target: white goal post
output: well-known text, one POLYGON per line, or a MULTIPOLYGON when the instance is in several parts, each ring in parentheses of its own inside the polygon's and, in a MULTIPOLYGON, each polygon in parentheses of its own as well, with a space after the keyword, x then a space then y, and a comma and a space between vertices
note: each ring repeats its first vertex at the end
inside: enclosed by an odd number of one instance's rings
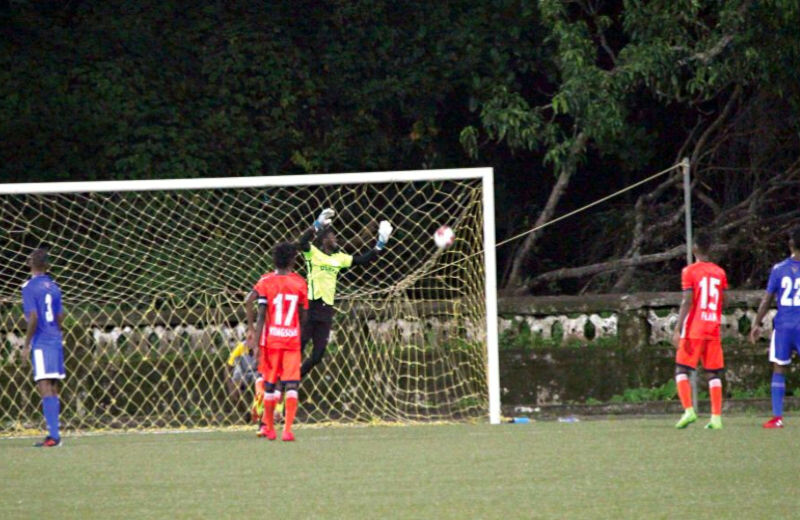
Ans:
MULTIPOLYGON (((229 424, 236 421, 225 412, 224 395, 204 396, 189 384, 177 388, 165 380, 182 371, 188 357, 197 356, 201 365, 211 363, 208 353, 197 354, 192 348, 202 342, 221 352, 241 335, 241 323, 236 323, 241 300, 229 290, 243 272, 256 272, 239 248, 240 242, 263 252, 262 265, 268 258, 269 241, 292 239, 326 203, 352 218, 352 225, 335 219, 352 248, 371 246, 373 237, 365 231, 377 214, 400 224, 387 249, 397 246, 395 266, 363 267, 367 275, 356 274, 342 281, 344 305, 335 338, 330 372, 309 375, 320 378, 312 390, 319 408, 308 412, 308 421, 432 420, 476 416, 481 407, 494 425, 501 420, 499 372, 493 168, 223 178, 0 184, 0 222, 9 238, 2 256, 10 260, 0 286, 0 312, 6 324, 0 335, 11 353, 0 378, 15 377, 26 368, 12 359, 20 343, 19 282, 25 275, 24 257, 40 242, 53 246, 53 264, 68 308, 82 308, 70 317, 67 343, 85 345, 79 360, 73 359, 73 372, 79 372, 85 387, 72 387, 68 375, 66 404, 82 411, 64 420, 78 429, 100 428, 120 421, 128 426, 229 424), (96 368, 104 362, 128 379, 118 385, 125 396, 137 395, 122 406, 112 390, 99 390, 94 378, 109 378, 96 368), (431 238, 431 223, 451 224, 449 218, 456 218, 457 243, 447 251, 437 251, 431 238), (192 285, 212 277, 219 294, 195 296, 191 304, 180 301, 192 285), (459 374, 467 378, 485 377, 483 393, 462 387, 459 374), (418 345, 431 339, 447 353, 434 356, 418 345), (138 306, 105 295, 129 289, 138 306), (162 223, 174 220, 174 254, 164 242, 170 231, 162 223), (357 367, 339 382, 332 373, 350 362, 357 367), (261 217, 262 200, 286 215, 261 217), (248 237, 266 228, 272 234, 262 242, 251 244, 248 237), (348 388, 348 377, 375 388, 368 391, 348 388), (176 352, 172 365, 152 361, 166 352, 176 352), (439 317, 425 318, 417 307, 438 308, 439 317), (135 259, 146 258, 158 272, 151 275, 135 259), (188 274, 185 283, 169 275, 182 268, 188 274), (356 360, 350 345, 368 345, 356 360), (395 330, 386 324, 391 315, 403 326, 395 330), (485 347, 480 355, 468 349, 478 341, 485 347), (348 392, 359 395, 350 402, 339 396, 348 392), (234 222, 233 229, 220 228, 220 221, 234 222), (183 402, 187 399, 203 399, 196 407, 183 402), (461 321, 447 324, 446 312, 461 321), (373 404, 383 398, 393 401, 391 405, 373 404), (392 218, 395 205, 404 213, 392 218), (91 229, 91 236, 80 237, 84 229, 91 229), (113 342, 117 351, 102 347, 113 342), (393 376, 404 381, 400 390, 393 376), (194 213, 202 221, 191 223, 194 213), (484 330, 475 331, 479 319, 484 330)), ((6 407, 3 423, 23 425, 26 406, 19 392, 9 387, 0 391, 6 407)), ((222 377, 212 371, 191 376, 216 389, 222 377)), ((240 279, 240 289, 256 280, 240 279)))

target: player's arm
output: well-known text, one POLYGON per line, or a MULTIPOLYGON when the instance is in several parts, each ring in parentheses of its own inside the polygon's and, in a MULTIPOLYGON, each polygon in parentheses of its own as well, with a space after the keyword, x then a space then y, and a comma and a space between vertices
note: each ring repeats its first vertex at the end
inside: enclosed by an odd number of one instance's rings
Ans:
POLYGON ((319 231, 330 225, 335 214, 334 210, 330 208, 327 208, 322 210, 320 214, 313 223, 313 225, 302 234, 298 241, 298 249, 303 252, 308 252, 310 249, 311 242, 319 231))
POLYGON ((254 336, 254 328, 255 314, 254 303, 258 297, 258 293, 253 289, 247 296, 244 303, 246 314, 246 340, 248 348, 255 350, 255 338, 259 336, 254 336))
POLYGON ((263 333, 264 328, 266 325, 266 312, 267 306, 266 301, 263 302, 259 302, 257 314, 257 323, 255 329, 255 338, 261 338, 263 333))
POLYGON ((36 310, 31 310, 28 314, 27 328, 23 351, 23 358, 28 359, 30 355, 31 345, 32 339, 37 327, 38 321, 38 316, 36 310))
POLYGON ((352 265, 364 265, 368 264, 374 260, 384 251, 393 230, 392 224, 385 220, 380 222, 378 230, 378 235, 376 243, 373 249, 361 255, 352 256, 352 265))
POLYGON ((304 252, 308 252, 310 249, 311 242, 316 235, 316 229, 312 226, 303 233, 298 240, 298 250, 304 252))
POLYGON ((681 337, 681 330, 690 310, 692 304, 693 294, 692 289, 685 289, 683 294, 676 325, 673 335, 673 342, 676 347, 679 345, 681 337))
POLYGON ((749 339, 753 344, 760 337, 763 330, 762 327, 762 322, 766 314, 771 306, 774 299, 774 293, 766 291, 762 298, 752 327, 750 332, 749 339))

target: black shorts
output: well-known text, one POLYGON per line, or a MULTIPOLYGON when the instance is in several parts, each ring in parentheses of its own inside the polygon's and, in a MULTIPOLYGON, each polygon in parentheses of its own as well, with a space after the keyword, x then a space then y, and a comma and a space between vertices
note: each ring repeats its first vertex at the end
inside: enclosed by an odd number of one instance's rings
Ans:
POLYGON ((329 305, 320 299, 309 300, 309 308, 308 321, 332 323, 335 313, 335 309, 333 306, 329 305))

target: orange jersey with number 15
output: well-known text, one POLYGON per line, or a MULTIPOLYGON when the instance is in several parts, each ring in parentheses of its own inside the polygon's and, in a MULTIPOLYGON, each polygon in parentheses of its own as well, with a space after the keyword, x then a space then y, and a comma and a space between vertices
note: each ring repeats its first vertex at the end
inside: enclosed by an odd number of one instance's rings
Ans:
POLYGON ((693 290, 692 305, 682 329, 681 338, 699 339, 719 338, 722 311, 723 293, 728 287, 726 273, 722 268, 712 262, 697 262, 684 268, 681 275, 682 290, 693 290))
POLYGON ((258 294, 258 304, 267 304, 265 325, 259 343, 263 347, 270 349, 283 349, 300 350, 301 336, 299 314, 299 308, 308 309, 308 291, 305 279, 295 273, 280 276, 276 273, 263 275, 253 288, 258 294))

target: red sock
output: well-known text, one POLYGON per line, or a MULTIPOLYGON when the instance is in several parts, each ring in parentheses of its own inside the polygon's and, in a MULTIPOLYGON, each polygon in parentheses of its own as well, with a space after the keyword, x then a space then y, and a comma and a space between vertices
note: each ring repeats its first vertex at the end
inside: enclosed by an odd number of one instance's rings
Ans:
POLYGON ((722 384, 720 379, 716 378, 709 381, 709 390, 711 405, 711 415, 721 415, 722 405, 722 384))
POLYGON ((298 394, 297 390, 288 390, 285 394, 285 422, 284 431, 290 431, 294 420, 298 405, 298 394))
POLYGON ((687 374, 676 374, 676 384, 679 398, 684 409, 692 408, 692 391, 690 382, 687 374))
POLYGON ((267 426, 269 430, 274 430, 274 413, 276 402, 272 393, 265 394, 264 402, 265 406, 264 411, 262 418, 262 422, 267 426))

